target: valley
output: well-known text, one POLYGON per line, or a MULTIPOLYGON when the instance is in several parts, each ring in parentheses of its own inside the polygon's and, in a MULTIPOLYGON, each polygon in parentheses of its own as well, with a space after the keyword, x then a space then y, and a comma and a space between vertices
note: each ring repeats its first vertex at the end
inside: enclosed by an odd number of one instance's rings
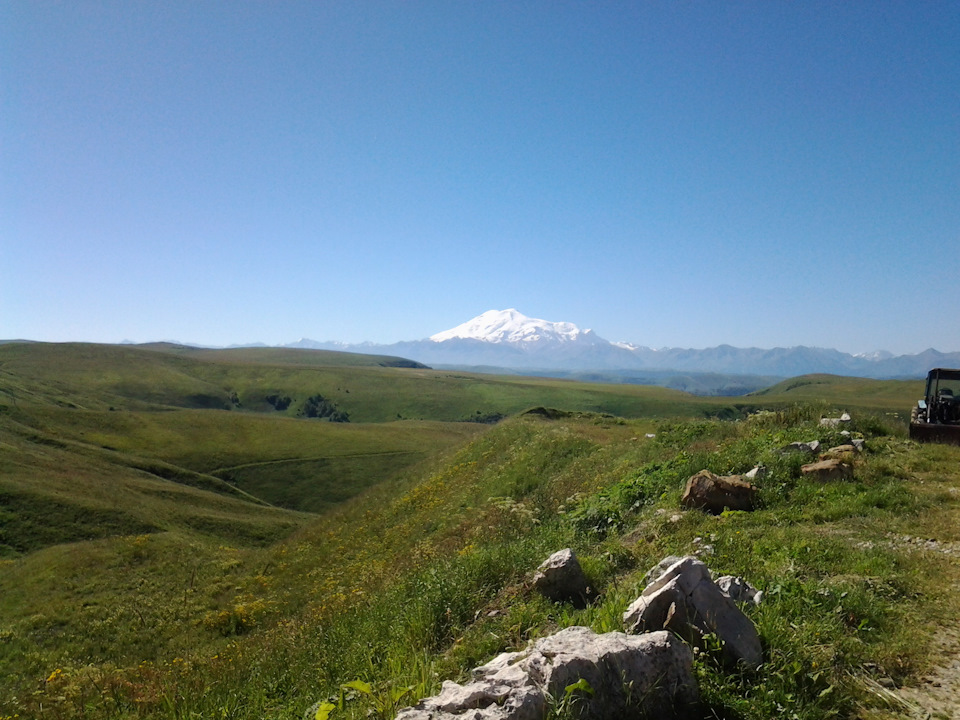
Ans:
POLYGON ((435 370, 394 357, 276 348, 208 350, 173 345, 0 344, 0 697, 0 718, 299 717, 320 699, 334 698, 336 718, 391 717, 400 709, 493 656, 559 627, 577 624, 613 631, 647 569, 668 553, 701 553, 713 570, 739 573, 766 592, 770 602, 752 612, 769 659, 756 675, 729 675, 706 654, 697 661, 706 717, 905 717, 909 709, 874 688, 916 684, 938 659, 931 655, 936 628, 960 609, 949 589, 960 575, 954 556, 917 550, 895 539, 907 533, 955 543, 960 487, 957 448, 907 442, 904 423, 923 381, 874 380, 810 374, 740 397, 702 397, 664 388, 435 370), (743 473, 758 463, 767 466, 757 511, 711 515, 678 509, 685 478, 705 467, 720 474, 743 473), (800 476, 801 458, 777 452, 789 442, 819 439, 828 447, 844 438, 817 422, 845 411, 854 417, 848 429, 867 444, 851 482, 821 485, 800 476), (554 549, 575 547, 600 598, 584 609, 548 602, 529 593, 528 575, 554 549), (305 414, 320 396, 345 422, 305 414), (359 681, 369 690, 344 692, 344 685, 359 681))

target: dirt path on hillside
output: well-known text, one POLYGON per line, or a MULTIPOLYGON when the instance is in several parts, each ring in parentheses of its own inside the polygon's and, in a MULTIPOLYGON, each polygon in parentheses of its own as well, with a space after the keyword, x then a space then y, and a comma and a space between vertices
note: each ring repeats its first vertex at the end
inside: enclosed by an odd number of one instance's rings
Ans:
MULTIPOLYGON (((893 702, 900 704, 903 715, 911 720, 960 720, 960 623, 941 628, 933 639, 935 655, 938 659, 936 665, 922 677, 920 683, 913 687, 903 687, 891 692, 889 698, 893 702)), ((955 593, 960 591, 960 543, 938 541, 934 539, 903 536, 894 539, 895 544, 920 552, 929 553, 941 553, 947 555, 955 569, 953 576, 953 586, 955 593)))
POLYGON ((955 720, 960 718, 960 630, 955 627, 943 629, 936 637, 935 644, 942 663, 922 678, 922 683, 917 687, 906 687, 900 689, 895 693, 911 706, 907 710, 909 718, 955 720))

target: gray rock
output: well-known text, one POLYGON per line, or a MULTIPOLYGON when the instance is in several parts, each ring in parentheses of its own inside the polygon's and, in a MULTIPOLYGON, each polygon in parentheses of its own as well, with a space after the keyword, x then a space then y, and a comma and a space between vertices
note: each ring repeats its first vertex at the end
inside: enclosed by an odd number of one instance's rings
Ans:
POLYGON ((680 556, 668 555, 646 573, 642 579, 642 583, 645 587, 658 578, 668 569, 684 558, 680 556))
POLYGON ((767 472, 767 468, 762 465, 758 465, 746 473, 743 477, 748 480, 754 480, 761 479, 766 476, 767 472))
POLYGON ((680 503, 685 507, 702 509, 713 514, 721 514, 725 509, 745 511, 753 509, 758 491, 756 487, 739 476, 719 476, 707 470, 702 470, 689 478, 680 503))
POLYGON ((555 553, 540 565, 533 579, 533 587, 539 592, 548 598, 556 602, 570 601, 579 607, 583 607, 587 604, 590 594, 588 581, 572 549, 566 548, 555 553))
POLYGON ((784 455, 792 453, 798 453, 815 454, 819 451, 821 444, 819 440, 815 440, 808 442, 793 442, 781 448, 780 453, 784 455))
POLYGON ((644 589, 640 597, 629 606, 622 618, 629 633, 638 633, 668 629, 690 642, 700 644, 704 635, 713 633, 721 640, 725 659, 732 664, 742 664, 750 668, 757 668, 762 662, 762 651, 758 635, 753 624, 711 579, 709 570, 705 564, 693 557, 686 557, 675 563, 644 589))
POLYGON ((755 588, 742 578, 727 575, 718 578, 715 582, 721 592, 735 602, 740 603, 749 603, 755 605, 761 604, 763 593, 755 588))
POLYGON ((582 720, 593 720, 644 713, 652 717, 659 713, 670 714, 694 704, 698 698, 698 689, 692 668, 692 652, 680 639, 664 631, 636 636, 619 633, 596 634, 586 627, 571 627, 536 642, 526 651, 502 654, 473 671, 473 681, 463 686, 447 681, 439 694, 399 713, 396 720, 541 720, 547 715, 551 697, 564 702, 566 688, 584 679, 594 692, 575 695, 569 709, 582 720))
POLYGON ((857 450, 859 452, 863 452, 865 448, 865 441, 862 439, 851 439, 850 442, 857 450))

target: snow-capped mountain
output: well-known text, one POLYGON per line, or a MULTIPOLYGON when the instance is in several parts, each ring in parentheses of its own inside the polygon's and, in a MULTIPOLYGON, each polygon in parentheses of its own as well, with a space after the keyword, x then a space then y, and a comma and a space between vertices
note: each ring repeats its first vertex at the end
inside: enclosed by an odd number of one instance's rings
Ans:
POLYGON ((726 345, 702 349, 666 348, 656 349, 624 342, 612 343, 569 322, 555 322, 527 317, 513 308, 506 310, 490 310, 462 324, 422 340, 400 342, 388 345, 317 342, 305 338, 287 347, 314 348, 399 356, 434 366, 504 369, 550 373, 597 372, 634 374, 638 372, 689 374, 718 373, 738 376, 791 377, 804 374, 821 373, 877 378, 922 377, 932 367, 960 367, 960 353, 943 353, 930 349, 916 355, 895 356, 883 351, 853 356, 836 350, 803 346, 771 349, 739 348, 726 345))
POLYGON ((888 351, 880 350, 869 353, 855 353, 853 357, 860 359, 871 361, 881 361, 888 360, 894 357, 894 355, 888 351))
POLYGON ((429 339, 434 342, 440 343, 452 340, 476 340, 492 343, 578 343, 603 344, 607 342, 588 329, 584 330, 569 322, 554 322, 528 317, 512 308, 505 310, 490 310, 454 328, 432 335, 429 339))

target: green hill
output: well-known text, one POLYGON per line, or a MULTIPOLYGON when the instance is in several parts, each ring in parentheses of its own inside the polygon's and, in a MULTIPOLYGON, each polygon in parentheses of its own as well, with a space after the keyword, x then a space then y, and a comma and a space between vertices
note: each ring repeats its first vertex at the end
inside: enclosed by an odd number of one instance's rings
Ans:
POLYGON ((908 534, 957 543, 957 448, 909 444, 901 421, 914 399, 916 383, 808 376, 745 398, 702 398, 664 389, 445 372, 309 351, 231 350, 11 343, 0 349, 0 717, 87 718, 298 718, 316 701, 333 696, 336 720, 373 716, 390 720, 398 709, 502 651, 522 648, 529 639, 575 623, 613 631, 647 568, 667 554, 701 552, 715 572, 740 574, 767 592, 768 604, 749 611, 761 634, 768 662, 756 675, 728 674, 709 651, 697 656, 706 718, 854 717, 858 708, 880 709, 875 678, 910 683, 932 660, 929 636, 960 604, 938 582, 958 575, 945 553, 917 553, 896 539, 908 534), (758 462, 768 467, 757 512, 713 516, 678 510, 681 485, 697 469, 740 474, 758 462), (848 429, 868 441, 851 482, 821 485, 800 477, 801 458, 776 452, 795 439, 840 444, 838 431, 818 427, 818 417, 844 409, 855 415, 848 429), (550 603, 529 593, 528 574, 547 554, 563 546, 575 547, 600 598, 583 610, 550 603), (302 412, 318 394, 350 422, 331 422, 302 412), (745 412, 774 410, 745 420, 745 412))
POLYGON ((909 410, 924 393, 924 380, 878 380, 821 374, 815 374, 792 378, 751 394, 747 398, 761 398, 787 402, 820 403, 877 411, 894 412, 903 417, 909 417, 909 410))

